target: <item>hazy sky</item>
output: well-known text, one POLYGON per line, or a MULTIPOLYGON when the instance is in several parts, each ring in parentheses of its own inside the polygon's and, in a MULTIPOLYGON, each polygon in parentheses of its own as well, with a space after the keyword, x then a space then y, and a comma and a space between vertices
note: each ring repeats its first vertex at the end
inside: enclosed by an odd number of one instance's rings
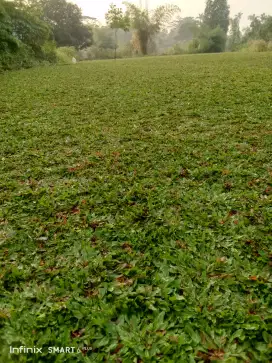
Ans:
MULTIPOLYGON (((231 15, 241 12, 244 14, 242 22, 242 25, 246 25, 248 15, 254 14, 258 15, 264 13, 272 14, 272 0, 228 0, 231 8, 231 15)), ((118 7, 122 7, 123 0, 69 0, 75 3, 83 10, 83 14, 98 18, 102 23, 104 20, 104 15, 107 11, 109 7, 110 3, 115 3, 118 7)), ((181 16, 197 16, 204 11, 205 4, 206 0, 148 0, 149 6, 150 9, 163 4, 168 3, 175 4, 179 6, 181 10, 181 16)), ((132 0, 131 3, 139 4, 140 0, 132 0)), ((142 4, 145 4, 146 0, 142 0, 142 4)))

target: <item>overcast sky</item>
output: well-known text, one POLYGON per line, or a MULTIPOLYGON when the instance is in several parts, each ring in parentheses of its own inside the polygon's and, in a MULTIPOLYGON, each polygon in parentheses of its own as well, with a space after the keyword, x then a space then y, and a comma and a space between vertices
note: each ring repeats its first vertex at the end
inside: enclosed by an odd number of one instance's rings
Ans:
MULTIPOLYGON (((242 24, 244 27, 247 23, 247 19, 248 15, 254 14, 258 15, 265 13, 272 15, 272 0, 228 0, 231 8, 231 16, 241 11, 244 15, 242 20, 242 24)), ((69 0, 75 3, 83 10, 83 14, 97 18, 104 23, 104 16, 107 11, 109 7, 110 3, 115 3, 118 7, 122 7, 123 0, 69 0)), ((169 0, 171 1, 163 0, 148 0, 149 6, 150 9, 154 8, 159 5, 167 3, 175 4, 179 6, 181 10, 181 14, 183 17, 188 16, 197 16, 204 11, 205 5, 206 0, 169 0)), ((132 0, 131 3, 139 4, 141 0, 132 0)), ((142 4, 145 4, 146 0, 142 0, 142 4)))

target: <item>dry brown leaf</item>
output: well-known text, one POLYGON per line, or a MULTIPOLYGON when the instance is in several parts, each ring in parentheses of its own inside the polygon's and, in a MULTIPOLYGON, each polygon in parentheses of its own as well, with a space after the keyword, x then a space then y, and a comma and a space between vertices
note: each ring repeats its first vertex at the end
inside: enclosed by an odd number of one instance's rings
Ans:
POLYGON ((177 246, 183 249, 186 249, 186 244, 183 242, 179 240, 176 241, 177 246))
POLYGON ((126 242, 124 244, 123 242, 122 248, 128 252, 129 253, 133 252, 132 251, 132 248, 130 243, 126 242))
POLYGON ((80 209, 76 206, 75 205, 72 209, 72 214, 80 214, 80 209))
POLYGON ((185 178, 188 177, 189 173, 187 169, 186 168, 182 168, 179 174, 180 176, 185 178))
POLYGON ((122 286, 130 286, 134 283, 133 279, 129 279, 122 275, 116 278, 117 284, 117 285, 122 286))
POLYGON ((83 329, 72 332, 71 333, 71 338, 75 338, 80 337, 84 334, 85 330, 85 328, 83 328, 83 329))
POLYGON ((227 259, 224 255, 223 257, 218 258, 215 260, 219 263, 224 263, 228 260, 227 259))

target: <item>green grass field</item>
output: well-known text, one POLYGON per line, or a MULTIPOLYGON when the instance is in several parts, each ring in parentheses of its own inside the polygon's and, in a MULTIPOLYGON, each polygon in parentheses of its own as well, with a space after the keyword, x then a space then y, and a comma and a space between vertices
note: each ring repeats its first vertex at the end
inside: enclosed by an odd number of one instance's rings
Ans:
POLYGON ((0 220, 1 262, 0 337, 1 362, 112 362, 132 363, 163 362, 167 363, 220 362, 272 362, 272 356, 272 259, 271 233, 272 209, 272 55, 264 53, 178 56, 91 62, 74 65, 32 69, 0 75, 0 220), (9 354, 10 346, 42 347, 42 354, 9 354), (50 354, 48 347, 76 347, 76 354, 50 354))

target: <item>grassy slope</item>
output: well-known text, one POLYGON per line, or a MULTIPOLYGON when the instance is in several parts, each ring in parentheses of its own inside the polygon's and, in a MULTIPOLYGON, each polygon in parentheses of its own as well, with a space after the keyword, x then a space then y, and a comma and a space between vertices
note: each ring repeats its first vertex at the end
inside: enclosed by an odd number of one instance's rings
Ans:
POLYGON ((185 362, 223 361, 228 362, 268 362, 271 358, 272 305, 271 288, 271 204, 271 132, 272 54, 226 54, 167 57, 112 61, 99 61, 74 65, 20 71, 0 76, 0 138, 1 158, 0 171, 1 281, 0 340, 4 362, 185 362), (65 355, 48 355, 46 346, 65 346, 88 347, 89 354, 65 355), (43 355, 8 356, 8 346, 44 346, 43 355))

